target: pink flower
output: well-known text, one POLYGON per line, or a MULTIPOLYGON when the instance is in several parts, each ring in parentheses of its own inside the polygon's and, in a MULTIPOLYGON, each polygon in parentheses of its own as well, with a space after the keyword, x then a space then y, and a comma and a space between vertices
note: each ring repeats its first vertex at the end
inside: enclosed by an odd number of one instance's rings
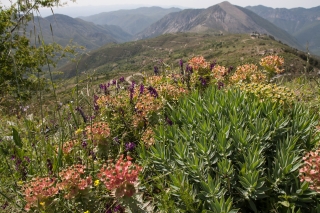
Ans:
POLYGON ((128 156, 128 160, 124 160, 122 154, 116 163, 117 164, 109 165, 108 164, 108 168, 105 164, 101 169, 98 175, 99 179, 103 182, 108 190, 115 190, 115 194, 117 197, 128 196, 132 196, 135 192, 134 184, 136 181, 140 171, 143 169, 139 166, 132 163, 131 160, 132 158, 128 156))

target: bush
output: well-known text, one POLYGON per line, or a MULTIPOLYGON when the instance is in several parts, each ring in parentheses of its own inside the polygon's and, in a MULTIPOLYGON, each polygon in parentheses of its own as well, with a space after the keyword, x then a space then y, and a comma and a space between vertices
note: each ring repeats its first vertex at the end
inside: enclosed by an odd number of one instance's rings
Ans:
POLYGON ((233 89, 223 91, 210 87, 201 95, 196 91, 188 97, 181 100, 176 108, 169 108, 168 117, 174 125, 161 126, 155 130, 155 145, 148 150, 141 149, 140 156, 148 166, 145 172, 145 179, 152 182, 153 186, 152 190, 157 191, 156 196, 159 209, 165 211, 173 209, 177 212, 230 212, 239 210, 241 212, 295 212, 299 209, 303 212, 316 212, 318 195, 309 189, 307 182, 299 182, 299 169, 302 164, 302 157, 305 150, 311 150, 319 139, 319 135, 314 133, 314 129, 318 117, 299 105, 294 105, 291 110, 285 109, 281 104, 266 100, 262 102, 252 94, 233 89))

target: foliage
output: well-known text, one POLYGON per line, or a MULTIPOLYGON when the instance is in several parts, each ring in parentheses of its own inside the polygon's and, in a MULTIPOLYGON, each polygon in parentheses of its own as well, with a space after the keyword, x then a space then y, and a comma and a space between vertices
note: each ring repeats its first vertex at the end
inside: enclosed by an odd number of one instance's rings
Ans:
POLYGON ((17 212, 27 210, 35 212, 229 212, 271 211, 286 212, 308 211, 316 208, 319 197, 308 182, 299 182, 302 175, 299 171, 303 165, 303 153, 314 148, 319 139, 319 135, 315 130, 319 118, 311 111, 295 103, 294 99, 286 98, 288 90, 266 82, 264 78, 251 78, 252 75, 264 72, 257 65, 245 64, 238 67, 232 72, 233 68, 206 62, 203 56, 191 57, 185 65, 182 59, 177 63, 177 70, 163 62, 153 67, 154 75, 150 76, 139 74, 141 82, 134 82, 130 76, 113 79, 96 87, 89 84, 82 90, 74 90, 68 103, 55 103, 51 107, 53 113, 41 114, 44 106, 40 106, 40 116, 35 112, 31 115, 28 108, 17 118, 7 117, 8 125, 1 126, 0 159, 4 164, 0 165, 1 176, 0 201, 6 205, 6 210, 17 212), (254 84, 258 87, 245 90, 245 86, 254 84), (272 96, 277 97, 280 93, 280 98, 273 102, 272 96), (247 76, 234 81, 238 76, 247 76))
POLYGON ((0 93, 1 97, 0 102, 1 105, 14 104, 11 98, 22 101, 31 97, 31 95, 37 91, 48 87, 48 82, 43 73, 42 70, 44 66, 54 66, 56 61, 59 57, 63 57, 66 52, 73 53, 73 49, 68 46, 63 48, 63 47, 57 44, 44 44, 40 37, 36 38, 37 43, 33 45, 30 45, 30 40, 25 33, 21 33, 28 22, 32 20, 33 16, 33 11, 37 10, 40 6, 51 7, 59 3, 59 1, 53 0, 37 1, 18 1, 8 8, 5 8, 0 5, 0 66, 1 67, 0 74, 0 93))
MULTIPOLYGON (((189 97, 181 99, 176 107, 170 109, 169 118, 173 121, 173 126, 161 126, 155 130, 155 144, 142 159, 149 163, 145 174, 154 173, 159 176, 165 175, 163 186, 173 200, 177 212, 187 212, 216 211, 222 199, 227 199, 228 203, 232 203, 226 212, 239 208, 241 212, 253 211, 273 212, 271 211, 286 212, 294 208, 299 209, 303 212, 312 212, 317 206, 317 195, 308 188, 308 183, 299 181, 299 168, 302 164, 302 158, 303 150, 309 150, 313 148, 319 139, 319 135, 314 135, 314 129, 318 118, 300 105, 294 105, 292 110, 283 109, 282 105, 266 100, 262 102, 255 96, 232 89, 227 91, 223 91, 211 87, 202 95, 197 92, 192 93, 189 97)), ((163 194, 159 194, 157 202, 161 203, 163 194)))

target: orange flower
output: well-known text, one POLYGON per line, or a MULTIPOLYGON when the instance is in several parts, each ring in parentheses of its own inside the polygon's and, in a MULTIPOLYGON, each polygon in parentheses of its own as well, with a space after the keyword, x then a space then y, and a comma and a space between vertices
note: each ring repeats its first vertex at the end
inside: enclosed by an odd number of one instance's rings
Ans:
POLYGON ((26 183, 23 187, 24 191, 25 199, 27 202, 26 207, 25 205, 25 210, 29 211, 31 207, 37 207, 38 203, 44 203, 44 206, 45 205, 50 202, 46 202, 49 198, 53 198, 54 196, 58 194, 59 190, 55 185, 56 181, 56 178, 44 177, 42 178, 38 177, 33 179, 30 182, 26 183))
POLYGON ((108 190, 114 190, 115 195, 116 197, 131 196, 135 193, 135 189, 134 184, 136 181, 140 171, 143 169, 139 166, 132 163, 131 160, 133 158, 127 158, 127 160, 123 160, 123 156, 122 154, 116 163, 117 164, 111 165, 104 165, 101 169, 99 174, 98 175, 99 179, 103 182, 108 190))
POLYGON ((64 197, 68 199, 74 197, 78 194, 80 190, 84 190, 88 188, 92 185, 92 177, 90 176, 85 177, 84 175, 85 171, 85 166, 78 164, 67 168, 59 173, 60 179, 61 177, 61 182, 57 184, 58 188, 67 192, 68 193, 64 197))

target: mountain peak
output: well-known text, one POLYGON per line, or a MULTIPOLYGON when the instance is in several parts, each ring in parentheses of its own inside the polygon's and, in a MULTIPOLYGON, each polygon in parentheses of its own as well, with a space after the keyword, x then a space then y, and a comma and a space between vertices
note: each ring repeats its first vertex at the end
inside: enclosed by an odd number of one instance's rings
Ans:
POLYGON ((217 5, 222 6, 231 6, 229 5, 233 6, 230 2, 226 1, 224 1, 220 3, 217 5))

